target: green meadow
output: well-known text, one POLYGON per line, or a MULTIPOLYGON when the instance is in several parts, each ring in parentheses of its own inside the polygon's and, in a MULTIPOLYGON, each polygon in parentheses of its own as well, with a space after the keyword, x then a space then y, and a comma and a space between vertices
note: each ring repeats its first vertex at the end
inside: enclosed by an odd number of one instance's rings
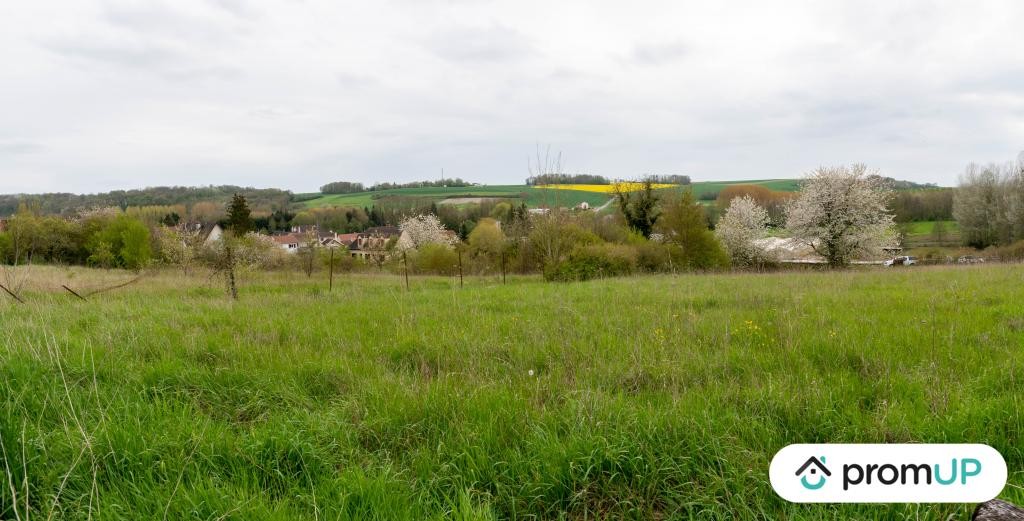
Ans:
POLYGON ((726 181, 717 181, 695 182, 690 185, 696 198, 704 194, 716 194, 726 187, 733 185, 758 185, 772 190, 786 192, 795 192, 799 190, 800 179, 772 179, 768 180, 726 181))
POLYGON ((22 305, 7 298, 0 304, 0 519, 33 519, 309 519, 968 519, 972 505, 795 505, 777 498, 768 484, 768 461, 781 446, 802 442, 970 442, 991 444, 1005 456, 1011 476, 1001 498, 1024 503, 1021 401, 1024 380, 1024 266, 1005 265, 824 272, 651 276, 555 285, 532 278, 491 279, 413 278, 407 292, 400 276, 342 275, 330 292, 324 279, 290 274, 255 274, 242 278, 239 301, 228 300, 217 278, 166 271, 82 302, 61 289, 61 283, 85 292, 131 278, 131 274, 66 268, 33 268, 22 305))

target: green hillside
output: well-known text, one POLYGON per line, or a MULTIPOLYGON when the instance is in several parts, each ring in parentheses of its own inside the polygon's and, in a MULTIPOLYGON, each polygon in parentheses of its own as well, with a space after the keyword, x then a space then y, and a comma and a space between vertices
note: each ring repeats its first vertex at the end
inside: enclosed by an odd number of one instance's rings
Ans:
MULTIPOLYGON (((429 199, 438 202, 452 198, 493 197, 508 198, 524 201, 529 207, 554 206, 572 207, 584 201, 593 206, 599 206, 608 201, 609 195, 604 193, 576 190, 553 190, 524 185, 480 185, 468 187, 439 187, 403 188, 347 194, 334 194, 315 196, 318 194, 298 194, 299 205, 306 208, 333 206, 371 207, 375 202, 397 197, 413 197, 429 199)), ((715 193, 728 186, 739 184, 754 184, 781 191, 797 191, 800 181, 793 179, 775 179, 769 180, 696 182, 690 185, 697 197, 706 193, 715 193)))
MULTIPOLYGON (((551 206, 574 206, 584 201, 593 206, 604 204, 609 198, 606 194, 574 190, 551 190, 522 185, 480 185, 468 187, 439 187, 405 188, 347 194, 332 194, 306 200, 299 203, 302 207, 346 206, 367 207, 389 198, 408 197, 431 199, 437 202, 454 198, 492 197, 513 199, 523 201, 530 207, 551 206)), ((312 194, 298 196, 301 198, 312 194)))
POLYGON ((718 181, 694 182, 691 186, 695 196, 699 198, 702 195, 708 193, 716 193, 729 186, 734 185, 758 185, 763 186, 772 190, 787 192, 793 192, 798 191, 800 181, 797 179, 769 179, 767 180, 718 181))

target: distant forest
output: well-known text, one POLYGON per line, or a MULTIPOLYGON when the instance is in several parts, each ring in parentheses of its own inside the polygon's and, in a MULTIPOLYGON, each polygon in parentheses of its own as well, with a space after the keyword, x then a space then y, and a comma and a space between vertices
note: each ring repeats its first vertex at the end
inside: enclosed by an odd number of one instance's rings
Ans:
POLYGON ((441 187, 464 187, 473 186, 473 183, 457 178, 452 179, 444 179, 433 181, 422 181, 403 183, 377 183, 367 188, 362 183, 354 182, 340 181, 329 183, 320 187, 320 193, 325 194, 343 194, 385 190, 400 188, 418 188, 441 187))
POLYGON ((610 184, 610 180, 600 175, 584 174, 575 174, 552 173, 548 174, 544 174, 528 177, 526 180, 526 185, 531 186, 558 184, 586 184, 605 185, 610 184))
POLYGON ((0 217, 15 214, 21 202, 30 202, 45 214, 71 214, 80 209, 99 207, 117 207, 124 209, 129 207, 182 205, 189 206, 199 202, 213 202, 226 204, 233 194, 238 193, 244 196, 253 210, 269 212, 286 209, 293 198, 292 192, 278 189, 261 189, 228 185, 199 187, 152 187, 134 190, 120 190, 95 194, 48 193, 44 194, 0 194, 0 217))

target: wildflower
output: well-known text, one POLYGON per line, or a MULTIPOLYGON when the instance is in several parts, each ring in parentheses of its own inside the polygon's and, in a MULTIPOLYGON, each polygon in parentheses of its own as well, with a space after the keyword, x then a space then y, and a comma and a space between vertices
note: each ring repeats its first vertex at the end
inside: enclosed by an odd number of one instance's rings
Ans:
POLYGON ((663 343, 666 339, 666 335, 663 329, 659 327, 654 330, 654 335, 657 340, 663 343))
POLYGON ((533 375, 534 377, 534 371, 535 370, 531 369, 528 371, 528 375, 532 377, 533 375))

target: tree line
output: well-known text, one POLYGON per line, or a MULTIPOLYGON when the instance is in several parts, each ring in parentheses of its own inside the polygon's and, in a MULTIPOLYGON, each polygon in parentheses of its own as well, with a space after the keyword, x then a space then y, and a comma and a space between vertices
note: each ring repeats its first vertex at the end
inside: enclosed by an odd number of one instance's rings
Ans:
POLYGON ((22 203, 30 204, 38 213, 49 214, 71 215, 80 210, 92 208, 115 207, 124 210, 131 207, 160 206, 192 206, 199 203, 211 203, 222 209, 234 193, 243 195, 254 210, 270 212, 287 208, 293 197, 291 192, 278 189, 261 189, 228 185, 201 187, 166 186, 131 190, 122 190, 93 194, 49 193, 35 195, 17 194, 0 194, 0 217, 14 214, 22 203))
POLYGON ((320 193, 325 194, 343 194, 369 192, 403 188, 453 187, 467 187, 475 185, 458 177, 454 178, 429 181, 421 181, 402 183, 393 183, 387 182, 377 183, 366 188, 364 184, 357 182, 339 181, 328 183, 320 187, 320 193))
POLYGON ((24 202, 6 223, 5 229, 0 235, 0 260, 4 264, 13 265, 41 263, 86 265, 107 268, 140 269, 149 263, 152 253, 150 229, 138 218, 111 207, 80 212, 70 219, 52 215, 42 215, 38 207, 24 202))
POLYGON ((612 182, 607 178, 599 175, 589 174, 544 173, 527 177, 525 183, 529 186, 568 184, 584 184, 607 185, 612 182))
POLYGON ((1024 239, 1024 152, 1015 161, 1000 164, 992 163, 986 165, 972 164, 968 165, 962 175, 953 200, 953 213, 960 227, 961 236, 965 244, 977 248, 993 246, 1007 246, 1024 239))

